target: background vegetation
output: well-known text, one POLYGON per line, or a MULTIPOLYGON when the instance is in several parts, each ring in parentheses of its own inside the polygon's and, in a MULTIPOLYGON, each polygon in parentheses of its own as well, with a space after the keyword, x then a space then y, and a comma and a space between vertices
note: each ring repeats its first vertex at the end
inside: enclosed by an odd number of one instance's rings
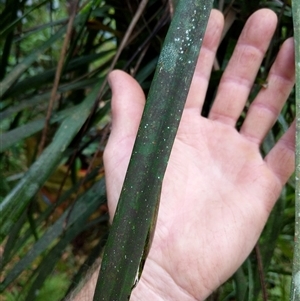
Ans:
MULTIPOLYGON (((0 300, 60 300, 79 283, 87 270, 97 259, 106 239, 108 228, 102 155, 109 134, 110 124, 109 106, 110 94, 105 83, 105 77, 111 68, 123 69, 133 75, 140 83, 147 94, 165 35, 177 1, 165 0, 149 0, 147 6, 130 35, 126 35, 139 5, 139 0, 44 1, 0 0, 0 94, 1 98, 0 107, 1 140, 0 147, 0 222, 0 253, 1 257, 0 276, 0 300)), ((266 227, 258 245, 238 272, 213 295, 209 300, 268 300, 289 300, 294 230, 294 191, 295 185, 293 177, 285 187, 266 227)), ((262 64, 251 94, 248 105, 259 89, 264 88, 268 71, 282 42, 293 34, 291 6, 288 2, 277 0, 261 1, 231 0, 215 1, 214 6, 224 12, 226 19, 226 28, 214 67, 202 115, 207 115, 215 94, 220 78, 233 50, 240 32, 250 13, 262 7, 269 7, 278 14, 279 23, 270 48, 262 64)), ((263 144, 262 153, 267 153, 295 117, 295 97, 292 93, 278 121, 263 144)))

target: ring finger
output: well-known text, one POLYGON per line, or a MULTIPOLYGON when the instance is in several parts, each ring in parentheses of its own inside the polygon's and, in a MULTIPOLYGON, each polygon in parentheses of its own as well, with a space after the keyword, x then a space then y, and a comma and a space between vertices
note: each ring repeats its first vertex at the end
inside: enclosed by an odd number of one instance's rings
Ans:
POLYGON ((292 37, 283 44, 277 57, 269 73, 267 81, 267 88, 261 90, 250 107, 245 120, 240 131, 241 134, 245 136, 250 140, 258 144, 260 144, 268 132, 274 124, 285 102, 293 87, 295 79, 294 56, 294 43, 292 37))

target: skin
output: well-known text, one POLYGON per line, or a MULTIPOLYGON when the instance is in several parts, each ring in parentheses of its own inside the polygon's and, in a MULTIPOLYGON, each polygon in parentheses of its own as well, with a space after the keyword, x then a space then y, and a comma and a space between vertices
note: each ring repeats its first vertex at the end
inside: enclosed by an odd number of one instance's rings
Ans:
MULTIPOLYGON (((258 70, 276 27, 277 21, 276 16, 271 10, 263 9, 254 13, 248 20, 220 83, 216 97, 208 118, 200 117, 213 63, 223 28, 223 15, 219 12, 213 9, 210 19, 185 108, 164 179, 160 206, 154 239, 140 281, 134 290, 130 300, 203 300, 207 297, 236 271, 253 249, 276 201, 284 185, 294 170, 295 130, 295 122, 265 157, 261 156, 259 148, 265 136, 273 125, 294 84, 294 47, 292 38, 284 42, 268 76, 268 87, 261 90, 251 105, 244 122, 239 132, 234 127, 244 107, 258 70)), ((112 101, 112 131, 104 155, 110 216, 113 217, 122 185, 145 102, 143 91, 135 80, 122 71, 115 71, 110 74, 109 79, 113 94, 112 101)))

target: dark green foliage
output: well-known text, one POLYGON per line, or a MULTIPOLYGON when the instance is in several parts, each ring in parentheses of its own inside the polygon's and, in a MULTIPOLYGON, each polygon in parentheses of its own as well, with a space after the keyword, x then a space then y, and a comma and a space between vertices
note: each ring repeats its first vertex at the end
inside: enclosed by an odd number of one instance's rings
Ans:
MULTIPOLYGON (((1 132, 0 155, 0 200, 1 256, 0 295, 6 300, 58 300, 80 282, 88 268, 96 261, 108 229, 104 191, 102 153, 108 136, 110 123, 109 108, 110 93, 106 87, 99 97, 98 92, 121 42, 138 6, 139 1, 96 0, 80 2, 64 60, 61 74, 44 150, 38 155, 38 147, 44 125, 55 74, 66 31, 69 14, 64 1, 39 1, 7 0, 0 2, 0 86, 0 116, 1 132), (52 287, 62 282, 61 293, 51 295, 52 287)), ((233 278, 223 285, 210 299, 215 301, 228 300, 261 301, 261 283, 263 282, 270 300, 288 300, 292 266, 292 251, 294 235, 294 196, 295 182, 292 178, 284 189, 259 242, 259 246, 249 257, 233 278), (263 265, 263 273, 258 273, 258 260, 263 265)), ((273 41, 257 76, 249 102, 261 88, 283 40, 293 34, 292 13, 288 1, 264 1, 215 1, 214 6, 227 13, 232 12, 235 17, 222 41, 217 57, 219 68, 214 68, 202 115, 207 115, 214 98, 220 79, 242 28, 251 12, 263 7, 269 7, 277 13, 279 22, 273 41)), ((118 60, 115 67, 131 73, 140 83, 147 94, 171 18, 170 1, 151 0, 136 26, 118 60)), ((295 96, 293 92, 286 104, 278 121, 264 142, 261 153, 266 154, 295 117, 295 96)))

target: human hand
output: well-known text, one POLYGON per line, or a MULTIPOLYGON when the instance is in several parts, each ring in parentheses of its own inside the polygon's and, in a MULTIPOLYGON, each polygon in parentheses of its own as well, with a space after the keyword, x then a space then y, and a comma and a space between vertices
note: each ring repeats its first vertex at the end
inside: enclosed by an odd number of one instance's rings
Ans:
MULTIPOLYGON (((221 80, 216 97, 208 118, 200 116, 215 55, 223 27, 223 18, 220 12, 212 11, 193 80, 168 165, 164 180, 156 229, 151 249, 146 262, 142 276, 130 300, 203 300, 234 273, 247 257, 255 245, 282 188, 294 169, 295 127, 294 123, 264 159, 261 155, 259 148, 265 136, 273 125, 294 84, 294 54, 292 38, 283 44, 268 76, 268 87, 261 90, 251 105, 246 118, 239 132, 234 127, 244 107, 260 65, 276 27, 276 15, 270 10, 262 9, 253 14, 249 19, 241 35, 232 57, 221 80)), ((110 76, 110 82, 113 94, 112 101, 113 126, 104 156, 110 215, 114 214, 124 179, 145 102, 145 98, 139 85, 133 78, 121 71, 113 71, 110 76)))

